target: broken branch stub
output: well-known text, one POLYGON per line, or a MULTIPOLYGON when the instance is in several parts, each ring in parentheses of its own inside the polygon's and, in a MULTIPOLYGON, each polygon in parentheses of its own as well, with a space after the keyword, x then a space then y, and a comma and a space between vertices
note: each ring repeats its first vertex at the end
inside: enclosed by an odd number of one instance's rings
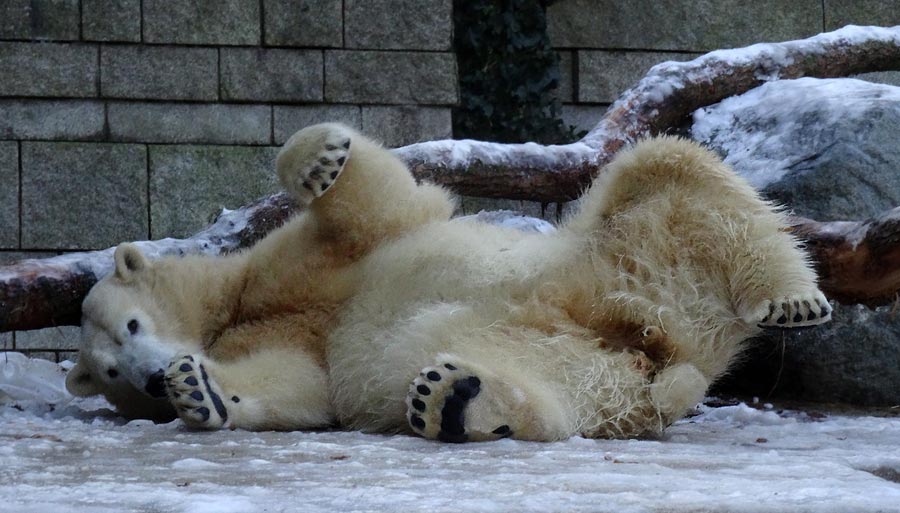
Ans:
POLYGON ((818 222, 806 219, 795 218, 793 222, 794 233, 804 241, 813 259, 820 278, 820 287, 828 297, 845 304, 859 303, 874 307, 894 302, 900 289, 900 206, 864 222, 818 222))

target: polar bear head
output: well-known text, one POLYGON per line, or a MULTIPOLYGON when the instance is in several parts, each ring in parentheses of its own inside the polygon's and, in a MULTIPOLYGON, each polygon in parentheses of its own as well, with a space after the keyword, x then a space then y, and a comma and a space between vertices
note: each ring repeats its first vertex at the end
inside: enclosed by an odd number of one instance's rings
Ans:
POLYGON ((137 247, 131 244, 122 244, 115 251, 115 271, 96 284, 83 302, 83 308, 80 355, 77 363, 67 375, 66 388, 75 396, 104 395, 125 416, 158 418, 174 416, 174 412, 165 400, 164 372, 176 355, 198 350, 199 344, 190 342, 183 332, 180 307, 169 292, 169 280, 163 279, 155 264, 147 260, 137 247))

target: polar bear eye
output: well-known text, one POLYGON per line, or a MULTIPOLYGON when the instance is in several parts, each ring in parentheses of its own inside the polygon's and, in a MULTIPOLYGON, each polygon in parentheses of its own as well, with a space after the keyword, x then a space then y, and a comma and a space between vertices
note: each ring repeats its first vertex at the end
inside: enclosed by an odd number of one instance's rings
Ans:
POLYGON ((130 334, 133 335, 137 333, 139 329, 139 324, 137 320, 135 319, 131 319, 127 324, 127 328, 130 334))

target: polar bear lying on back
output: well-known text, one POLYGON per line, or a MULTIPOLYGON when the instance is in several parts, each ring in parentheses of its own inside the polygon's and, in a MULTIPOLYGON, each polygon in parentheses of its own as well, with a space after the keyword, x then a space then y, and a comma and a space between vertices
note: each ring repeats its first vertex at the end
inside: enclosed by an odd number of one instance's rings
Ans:
POLYGON ((295 133, 278 155, 277 170, 284 188, 309 208, 246 252, 216 258, 195 256, 148 261, 133 245, 123 244, 115 252, 115 272, 98 283, 85 300, 81 359, 68 376, 67 387, 76 395, 105 394, 125 415, 159 417, 176 414, 192 428, 301 429, 333 425, 376 432, 407 432, 449 442, 509 438, 550 441, 572 436, 627 437, 658 433, 700 400, 711 382, 724 373, 743 342, 765 326, 798 327, 826 322, 832 312, 798 243, 785 230, 784 218, 714 156, 691 142, 664 137, 639 143, 608 166, 580 202, 578 210, 555 234, 535 235, 485 224, 450 221, 454 201, 440 187, 416 184, 406 167, 386 150, 345 126, 325 123, 295 133))

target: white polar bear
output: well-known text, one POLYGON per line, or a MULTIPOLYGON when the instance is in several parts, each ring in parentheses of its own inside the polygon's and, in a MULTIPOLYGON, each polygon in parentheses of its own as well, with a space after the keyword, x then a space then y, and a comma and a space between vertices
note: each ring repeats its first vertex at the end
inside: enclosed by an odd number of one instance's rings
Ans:
POLYGON ((450 442, 511 438, 550 441, 572 436, 629 437, 658 433, 700 400, 711 382, 724 373, 745 340, 767 326, 805 326, 828 321, 831 310, 798 243, 786 232, 784 218, 712 154, 693 143, 673 138, 650 139, 621 154, 606 168, 580 202, 577 212, 553 234, 536 235, 491 225, 449 220, 455 205, 444 189, 416 184, 406 167, 386 150, 345 126, 325 123, 301 130, 286 143, 276 162, 280 181, 307 209, 247 251, 223 257, 168 258, 150 263, 132 244, 116 249, 116 271, 93 288, 83 305, 83 351, 66 384, 76 395, 104 394, 128 416, 163 417, 176 414, 193 428, 302 429, 334 425, 374 432, 406 432, 450 442))

